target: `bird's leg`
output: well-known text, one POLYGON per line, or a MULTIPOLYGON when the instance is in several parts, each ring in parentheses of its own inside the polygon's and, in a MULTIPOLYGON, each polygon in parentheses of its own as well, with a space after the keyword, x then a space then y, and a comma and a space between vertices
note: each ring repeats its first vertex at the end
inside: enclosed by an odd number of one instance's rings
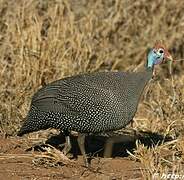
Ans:
POLYGON ((137 136, 137 133, 135 129, 133 129, 133 122, 134 124, 133 118, 130 123, 130 125, 133 130, 134 137, 135 136, 137 136))
POLYGON ((66 140, 64 148, 62 151, 64 155, 67 155, 68 153, 71 149, 71 145, 70 136, 65 136, 65 142, 66 140))
POLYGON ((69 137, 70 133, 68 131, 64 131, 65 139, 65 145, 63 150, 62 151, 65 156, 71 149, 71 145, 70 136, 69 137))
POLYGON ((130 123, 131 128, 133 128, 134 120, 133 122, 133 118, 130 123))
POLYGON ((86 167, 89 167, 89 165, 87 157, 85 151, 85 134, 78 133, 78 138, 77 139, 80 150, 82 155, 83 155, 84 163, 86 167))

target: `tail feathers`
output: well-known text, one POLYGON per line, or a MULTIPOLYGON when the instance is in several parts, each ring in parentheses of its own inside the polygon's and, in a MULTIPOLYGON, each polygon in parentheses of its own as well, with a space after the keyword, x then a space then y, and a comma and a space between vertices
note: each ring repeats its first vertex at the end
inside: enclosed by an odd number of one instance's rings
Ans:
POLYGON ((28 133, 29 132, 28 127, 30 126, 27 126, 28 122, 26 121, 28 121, 27 116, 25 119, 24 117, 24 121, 25 121, 20 129, 17 134, 17 136, 23 136, 23 135, 28 133))
POLYGON ((36 130, 32 128, 27 128, 27 127, 23 125, 19 131, 18 130, 17 136, 23 136, 23 135, 28 133, 33 132, 36 130))
POLYGON ((41 128, 41 124, 38 123, 40 122, 36 119, 33 119, 28 116, 28 117, 25 118, 25 121, 17 134, 19 136, 24 136, 22 135, 30 133, 36 131, 43 129, 41 128))
POLYGON ((17 134, 19 136, 24 136, 22 135, 37 131, 42 130, 44 130, 50 128, 50 126, 48 126, 47 122, 39 119, 33 119, 30 118, 26 119, 26 120, 21 128, 17 134))
POLYGON ((17 134, 19 136, 23 136, 25 134, 44 129, 48 128, 47 127, 47 123, 44 118, 45 116, 45 114, 44 113, 39 111, 35 106, 31 106, 31 108, 29 112, 28 113, 27 117, 25 119, 25 123, 24 121, 23 125, 20 130, 17 134))
POLYGON ((20 130, 17 134, 17 136, 22 136, 26 133, 24 131, 20 130))

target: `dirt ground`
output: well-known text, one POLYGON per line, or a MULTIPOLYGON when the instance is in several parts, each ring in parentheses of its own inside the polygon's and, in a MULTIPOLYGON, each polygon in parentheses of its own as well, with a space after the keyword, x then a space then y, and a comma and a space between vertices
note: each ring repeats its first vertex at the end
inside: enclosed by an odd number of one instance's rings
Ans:
POLYGON ((141 168, 141 164, 130 159, 126 157, 105 158, 99 157, 94 157, 91 162, 91 168, 87 169, 83 165, 82 155, 79 155, 77 159, 72 159, 66 163, 57 163, 45 161, 43 157, 43 152, 35 151, 28 149, 28 148, 32 142, 29 145, 25 139, 20 138, 13 137, 9 138, 0 138, 0 154, 1 152, 0 161, 0 180, 8 180, 32 179, 36 180, 47 179, 100 179, 104 180, 109 179, 142 179, 141 168))

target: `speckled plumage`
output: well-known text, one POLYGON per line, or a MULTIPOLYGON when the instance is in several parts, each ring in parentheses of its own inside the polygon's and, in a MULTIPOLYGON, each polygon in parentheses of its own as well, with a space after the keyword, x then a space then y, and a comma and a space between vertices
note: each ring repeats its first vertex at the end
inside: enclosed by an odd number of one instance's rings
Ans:
POLYGON ((18 134, 18 135, 49 128, 56 128, 65 131, 69 131, 73 130, 82 133, 97 133, 121 129, 131 122, 135 114, 140 96, 146 84, 152 78, 152 69, 150 67, 144 71, 135 73, 113 72, 102 72, 78 75, 53 82, 47 85, 36 92, 32 99, 31 107, 26 119, 26 120, 18 134))
POLYGON ((142 92, 146 84, 151 78, 153 74, 154 66, 164 62, 166 60, 173 61, 173 58, 163 45, 156 43, 153 49, 149 51, 145 70, 142 72, 132 73, 124 72, 102 72, 87 74, 83 74, 67 78, 53 82, 42 88, 33 96, 31 107, 25 122, 20 130, 18 134, 20 136, 27 133, 43 129, 52 128, 60 129, 65 134, 66 140, 65 146, 62 153, 67 154, 71 148, 71 144, 69 135, 71 130, 78 132, 78 139, 77 137, 78 144, 84 159, 85 165, 89 165, 85 150, 85 133, 99 133, 117 130, 121 129, 131 122, 136 112, 138 103, 142 92))

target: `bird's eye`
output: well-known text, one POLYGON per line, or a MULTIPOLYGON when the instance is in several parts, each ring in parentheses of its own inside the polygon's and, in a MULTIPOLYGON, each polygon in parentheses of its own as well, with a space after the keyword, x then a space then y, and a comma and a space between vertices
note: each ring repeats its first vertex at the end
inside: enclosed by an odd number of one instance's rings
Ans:
POLYGON ((159 52, 161 54, 164 52, 163 49, 160 49, 159 52))

